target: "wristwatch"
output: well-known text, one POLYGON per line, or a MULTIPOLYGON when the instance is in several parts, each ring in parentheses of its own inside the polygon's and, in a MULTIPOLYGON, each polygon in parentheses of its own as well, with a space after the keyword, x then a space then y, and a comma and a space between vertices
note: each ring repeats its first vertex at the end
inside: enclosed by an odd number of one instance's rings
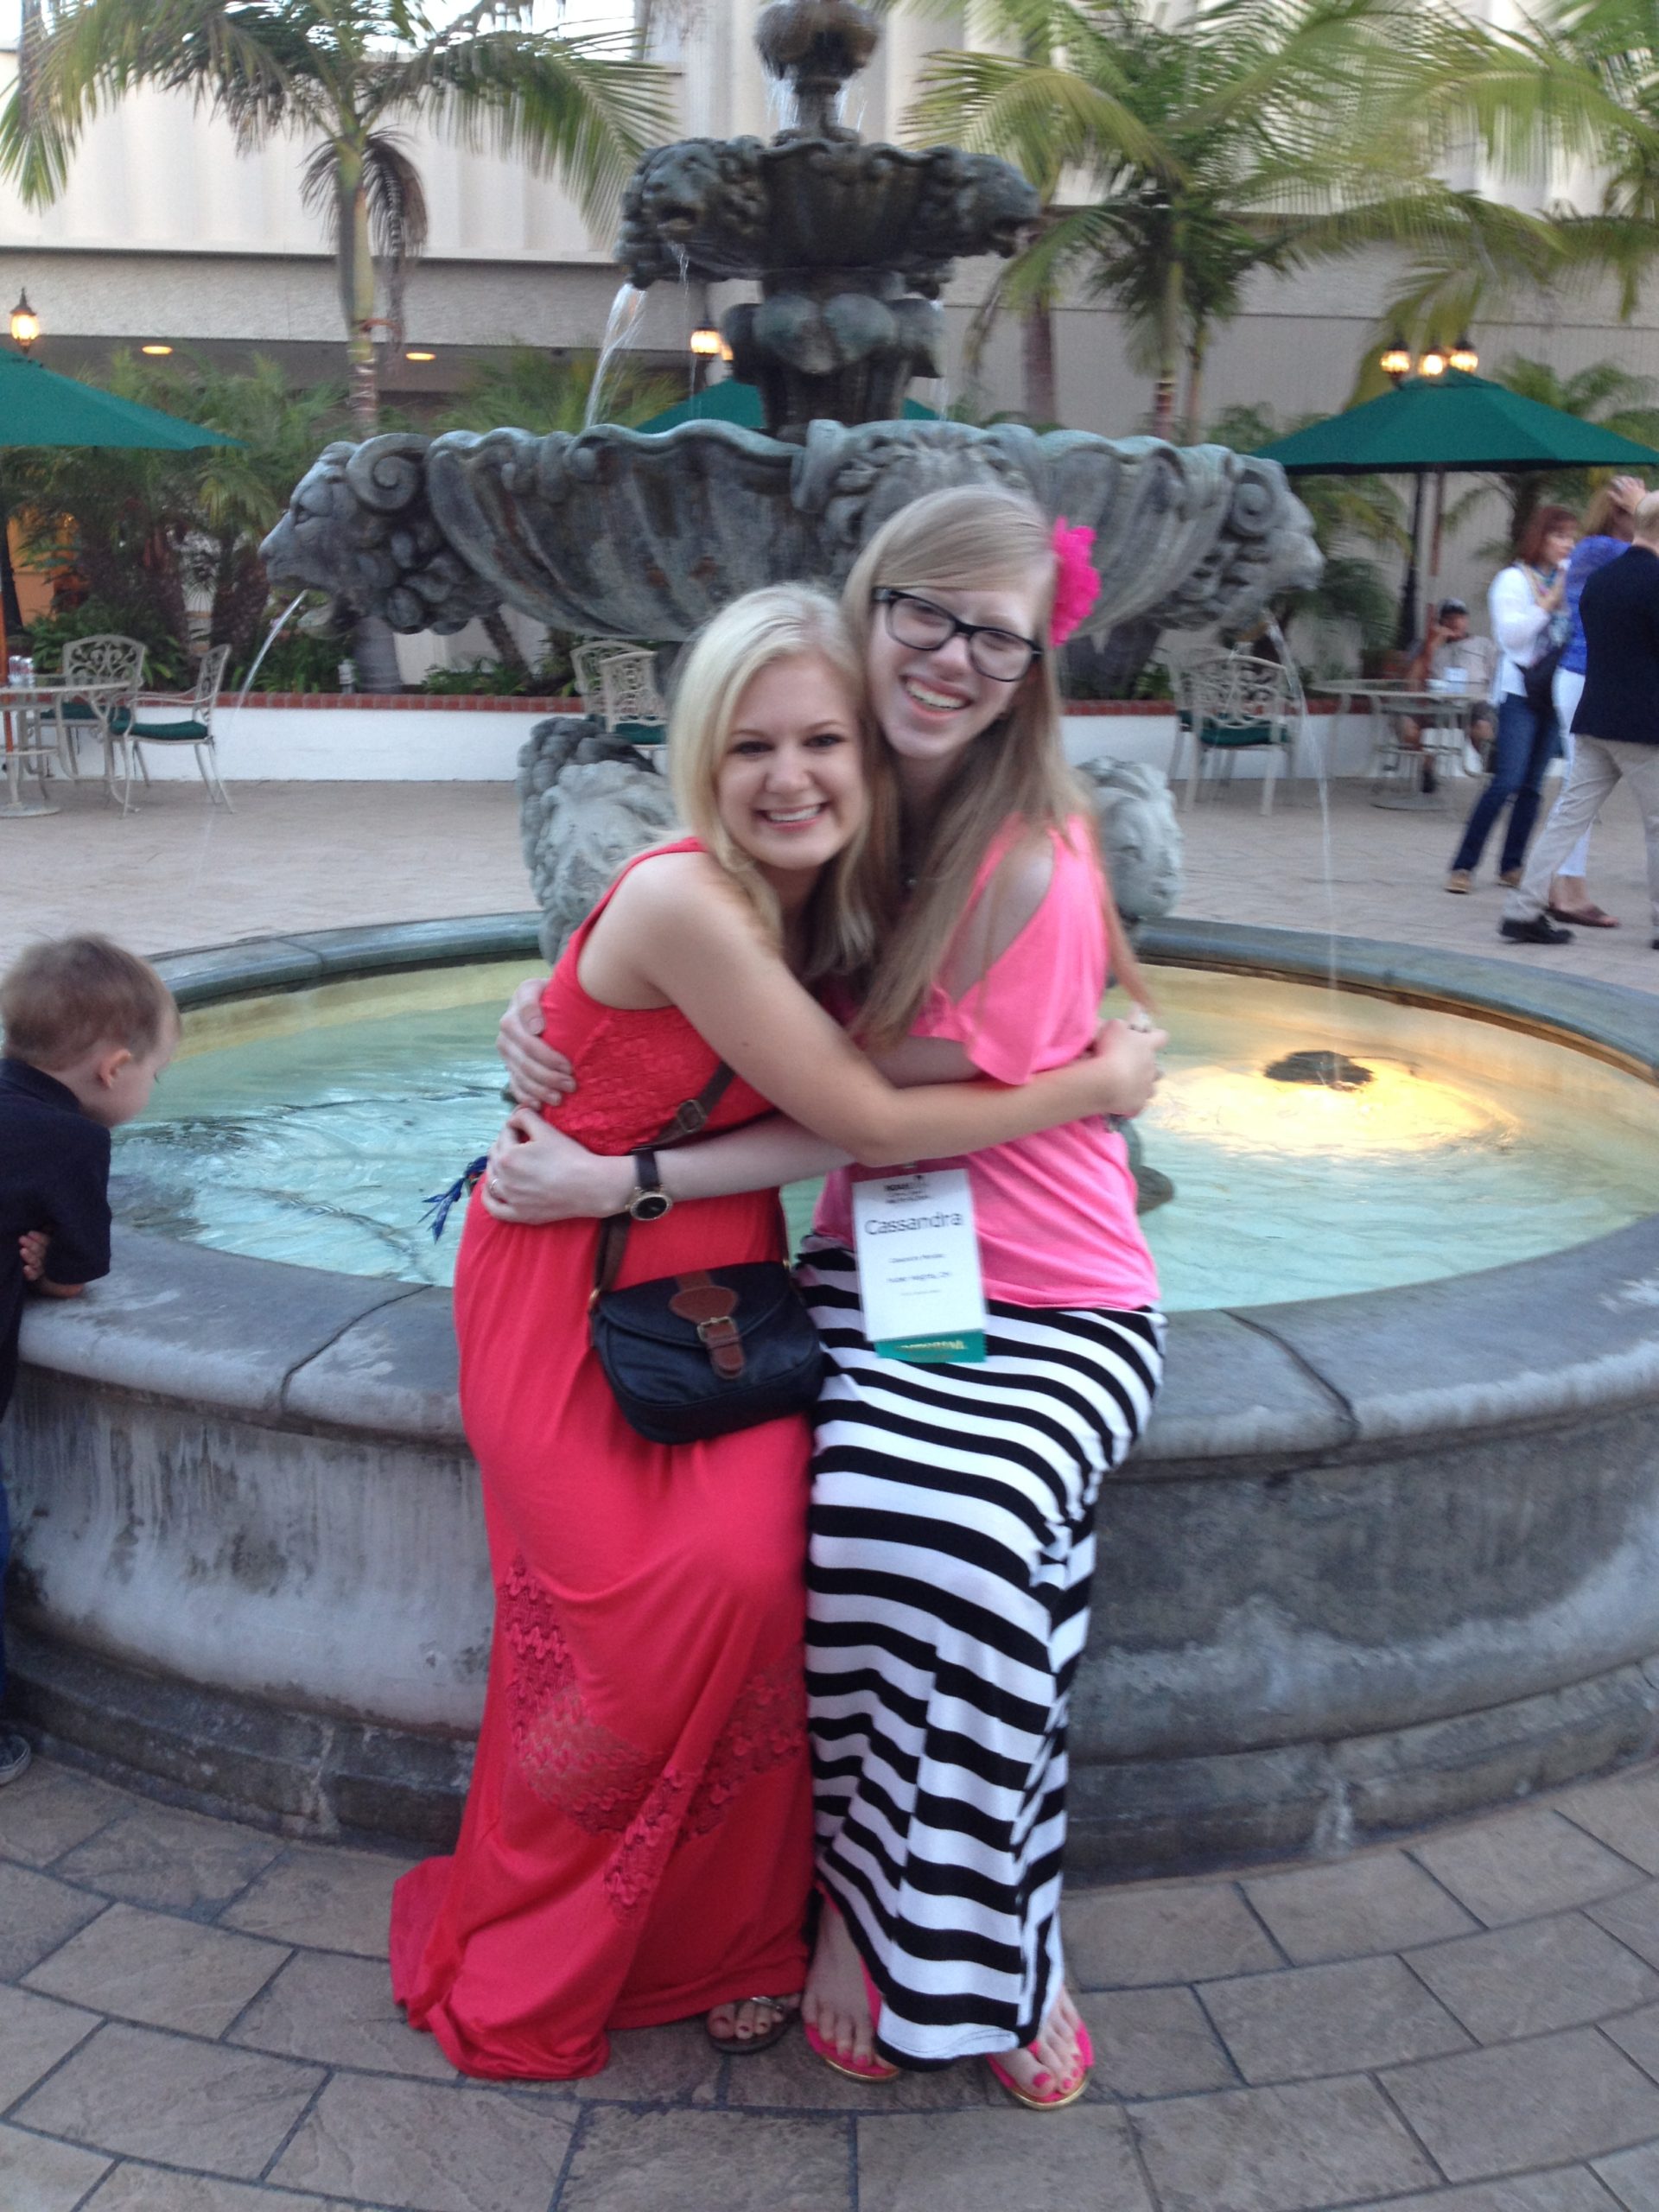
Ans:
POLYGON ((632 1154, 636 1179, 635 1187, 627 1205, 627 1211, 634 1221, 646 1222, 662 1218, 671 1208, 675 1201, 662 1186, 655 1152, 643 1147, 632 1154))

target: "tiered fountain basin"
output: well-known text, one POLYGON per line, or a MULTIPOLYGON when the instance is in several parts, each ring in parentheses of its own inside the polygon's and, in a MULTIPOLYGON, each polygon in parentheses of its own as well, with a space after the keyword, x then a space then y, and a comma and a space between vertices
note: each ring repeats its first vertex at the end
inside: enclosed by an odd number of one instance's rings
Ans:
MULTIPOLYGON (((1645 996, 1420 950, 1174 921, 1145 931, 1178 1046, 1147 1141, 1179 1195, 1148 1223, 1171 1288, 1170 1377, 1145 1447, 1102 1498, 1095 1630, 1074 1697, 1072 1858, 1096 1876, 1319 1851, 1499 1802, 1648 1751, 1659 1702, 1659 1007, 1645 996), (1370 1066, 1371 1083, 1338 1094, 1278 1084, 1262 1069, 1312 1044, 1370 1066)), ((477 1484, 457 1412, 450 1298, 416 1228, 420 1200, 483 1145, 500 1111, 488 1039, 506 989, 537 965, 533 916, 264 939, 168 963, 187 1021, 186 1052, 116 1156, 125 1213, 114 1275, 81 1302, 30 1310, 19 1395, 3 1444, 18 1540, 12 1651, 25 1713, 60 1748, 161 1790, 302 1831, 442 1841, 454 1832, 486 1670, 491 1599, 477 1484)))

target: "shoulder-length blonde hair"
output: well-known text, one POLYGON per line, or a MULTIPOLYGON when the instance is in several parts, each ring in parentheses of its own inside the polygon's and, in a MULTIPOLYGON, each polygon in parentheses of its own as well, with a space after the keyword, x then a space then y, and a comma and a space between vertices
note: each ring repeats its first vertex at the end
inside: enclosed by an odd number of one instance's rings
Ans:
POLYGON ((872 886, 893 870, 893 779, 868 715, 863 659, 839 607, 827 593, 805 584, 786 583, 751 591, 719 612, 695 636, 677 671, 667 733, 670 784, 680 818, 747 896, 774 943, 783 950, 785 934, 779 902, 767 880, 721 821, 716 796, 719 772, 744 695, 759 674, 779 661, 810 656, 825 662, 844 684, 856 720, 866 791, 864 813, 855 834, 822 872, 800 918, 791 963, 802 981, 868 970, 879 939, 879 912, 872 886))
MULTIPOLYGON (((915 889, 906 907, 896 914, 866 993, 859 1028, 867 1043, 885 1047, 906 1033, 944 963, 988 849, 1004 824, 1014 817, 1033 830, 1064 831, 1075 817, 1093 823, 1093 808, 1064 758, 1055 652, 1048 644, 1057 576, 1051 524, 1029 498, 993 486, 976 485, 925 494, 890 518, 861 552, 843 588, 842 609, 861 656, 867 655, 874 616, 874 594, 881 588, 959 591, 1038 586, 1033 610, 1034 633, 1046 646, 1012 694, 1007 709, 969 745, 940 796, 925 846, 914 857, 915 889)), ((1116 977, 1143 1004, 1150 998, 1111 899, 1103 856, 1100 861, 1109 954, 1116 977)))

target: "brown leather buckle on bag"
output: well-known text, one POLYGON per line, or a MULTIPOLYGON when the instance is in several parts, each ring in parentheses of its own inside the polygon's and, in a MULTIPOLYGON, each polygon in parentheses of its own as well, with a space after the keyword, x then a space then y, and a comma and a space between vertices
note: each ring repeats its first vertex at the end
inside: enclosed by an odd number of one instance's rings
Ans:
POLYGON ((670 1311, 693 1324, 717 1375, 725 1380, 734 1380, 743 1372, 745 1358, 741 1340, 732 1317, 738 1302, 737 1293, 714 1281, 705 1270, 677 1277, 679 1287, 669 1301, 670 1311))

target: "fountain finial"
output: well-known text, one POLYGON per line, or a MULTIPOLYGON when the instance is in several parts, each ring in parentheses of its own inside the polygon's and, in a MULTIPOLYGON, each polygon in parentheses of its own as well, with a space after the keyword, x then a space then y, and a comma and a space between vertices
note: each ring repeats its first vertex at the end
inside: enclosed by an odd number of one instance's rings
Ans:
POLYGON ((880 35, 877 20, 855 0, 772 0, 758 18, 754 41, 767 73, 792 85, 797 103, 793 130, 804 137, 851 138, 856 135, 836 123, 834 109, 842 86, 868 64, 880 35))

